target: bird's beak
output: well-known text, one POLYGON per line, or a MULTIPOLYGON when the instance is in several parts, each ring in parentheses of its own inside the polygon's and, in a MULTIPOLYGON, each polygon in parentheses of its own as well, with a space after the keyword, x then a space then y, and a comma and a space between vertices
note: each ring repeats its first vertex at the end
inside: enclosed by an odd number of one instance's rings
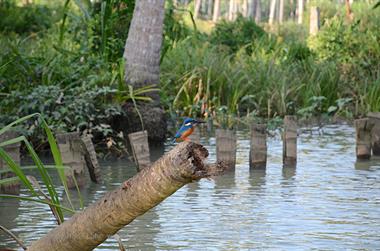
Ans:
POLYGON ((200 120, 199 120, 194 121, 198 124, 205 123, 207 122, 200 120))

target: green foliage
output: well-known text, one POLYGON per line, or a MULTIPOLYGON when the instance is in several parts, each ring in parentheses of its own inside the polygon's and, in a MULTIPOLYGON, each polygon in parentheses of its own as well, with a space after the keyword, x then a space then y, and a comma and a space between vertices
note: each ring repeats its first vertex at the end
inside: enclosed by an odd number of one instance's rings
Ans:
POLYGON ((357 12, 357 18, 352 22, 348 22, 338 16, 333 18, 328 21, 318 35, 309 39, 309 44, 320 60, 326 62, 336 62, 342 84, 346 86, 343 91, 345 95, 352 97, 355 108, 354 115, 364 114, 369 111, 378 111, 378 85, 380 78, 380 15, 377 11, 369 9, 366 11, 357 12))
POLYGON ((253 47, 253 53, 248 55, 244 49, 232 54, 227 51, 222 51, 215 46, 202 40, 188 39, 180 43, 171 51, 167 55, 162 64, 162 97, 169 109, 177 111, 182 115, 192 116, 219 117, 220 110, 223 106, 227 114, 239 115, 256 111, 257 116, 272 117, 294 113, 305 106, 309 106, 309 100, 314 96, 324 96, 327 102, 320 108, 324 111, 335 102, 339 88, 339 77, 334 69, 335 64, 320 64, 313 61, 313 56, 304 45, 292 43, 279 43, 269 44, 259 40, 257 46, 253 47))
POLYGON ((15 1, 7 0, 0 0, 0 32, 4 32, 6 33, 13 32, 21 34, 41 31, 46 29, 50 27, 55 20, 52 18, 55 11, 48 8, 44 6, 38 5, 26 5, 21 7, 16 5, 15 1))
POLYGON ((222 21, 216 24, 212 32, 211 31, 210 41, 212 44, 219 45, 223 45, 228 47, 232 52, 236 52, 242 47, 253 44, 258 40, 266 35, 265 31, 260 27, 252 20, 245 19, 241 15, 234 22, 222 21))

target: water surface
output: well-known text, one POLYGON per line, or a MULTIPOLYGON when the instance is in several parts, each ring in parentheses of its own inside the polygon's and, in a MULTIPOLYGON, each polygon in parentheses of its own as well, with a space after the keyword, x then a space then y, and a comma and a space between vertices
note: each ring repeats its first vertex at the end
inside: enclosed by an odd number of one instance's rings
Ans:
MULTIPOLYGON (((250 171, 248 163, 249 153, 249 133, 243 130, 238 132, 237 164, 235 173, 225 175, 214 180, 203 180, 185 186, 159 205, 121 230, 119 234, 128 250, 299 250, 373 250, 380 249, 380 159, 357 163, 355 156, 355 143, 354 130, 349 125, 326 126, 323 131, 311 130, 301 130, 298 142, 298 161, 297 168, 282 168, 282 144, 279 137, 268 138, 268 165, 266 170, 250 171)), ((27 243, 46 234, 55 224, 48 207, 34 203, 0 198, 0 223, 11 230, 27 243)), ((103 184, 88 183, 82 190, 86 205, 100 198, 105 192, 117 187, 126 179, 135 173, 135 166, 129 161, 102 162, 103 184)), ((215 161, 215 138, 204 136, 201 141, 210 151, 210 162, 215 161)), ((117 246, 115 239, 111 237, 96 250, 115 250, 117 246)), ((17 247, 12 240, 0 233, 0 247, 17 247)))

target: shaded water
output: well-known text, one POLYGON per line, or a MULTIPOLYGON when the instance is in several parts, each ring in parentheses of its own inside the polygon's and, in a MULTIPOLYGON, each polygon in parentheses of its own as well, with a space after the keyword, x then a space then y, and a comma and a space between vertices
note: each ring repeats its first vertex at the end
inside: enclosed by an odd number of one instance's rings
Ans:
MULTIPOLYGON (((356 163, 354 130, 350 126, 327 126, 321 135, 317 133, 301 132, 298 142, 298 164, 296 169, 282 169, 282 144, 279 137, 268 138, 268 165, 266 170, 250 171, 248 166, 249 146, 249 133, 245 131, 238 131, 238 143, 237 164, 235 174, 228 174, 213 180, 205 180, 187 185, 156 207, 121 230, 119 234, 128 250, 247 250, 251 249, 280 250, 303 250, 307 249, 322 250, 371 250, 380 249, 380 159, 356 163)), ((42 236, 56 225, 47 206, 22 201, 0 199, 0 224, 10 229, 28 243, 42 236)), ((110 163, 102 163, 103 184, 90 183, 82 190, 86 205, 98 199, 106 192, 118 186, 123 181, 135 173, 133 163, 126 161, 118 161, 110 163)), ((205 137, 200 141, 210 150, 210 162, 215 161, 215 137, 205 137)), ((116 241, 111 236, 98 250, 117 249, 116 241)), ((0 233, 0 247, 16 247, 13 241, 0 233)))

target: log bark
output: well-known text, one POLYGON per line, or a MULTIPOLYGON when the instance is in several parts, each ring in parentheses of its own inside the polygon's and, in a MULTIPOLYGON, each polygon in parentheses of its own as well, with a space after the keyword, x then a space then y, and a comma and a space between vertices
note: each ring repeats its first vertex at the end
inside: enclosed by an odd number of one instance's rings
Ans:
POLYGON ((27 251, 38 251, 42 250, 77 251, 92 250, 123 227, 158 204, 186 184, 203 178, 221 174, 224 170, 223 163, 208 165, 203 162, 208 155, 208 151, 201 145, 190 142, 182 142, 169 152, 158 160, 151 166, 144 169, 133 177, 125 182, 118 188, 108 193, 102 198, 83 211, 76 214, 70 219, 54 229, 40 239, 32 243, 27 251))

